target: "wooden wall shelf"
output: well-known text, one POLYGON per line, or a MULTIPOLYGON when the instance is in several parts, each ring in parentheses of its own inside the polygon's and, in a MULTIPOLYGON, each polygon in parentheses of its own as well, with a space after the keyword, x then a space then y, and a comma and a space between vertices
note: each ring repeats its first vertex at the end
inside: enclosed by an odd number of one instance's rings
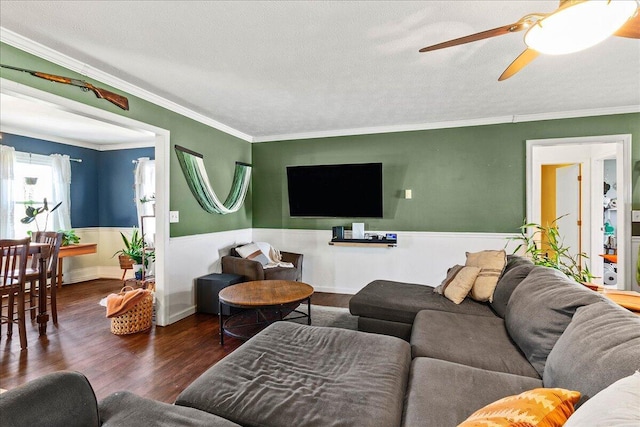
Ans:
POLYGON ((397 247, 397 241, 396 243, 376 241, 366 242, 356 241, 352 242, 344 241, 331 241, 327 244, 334 246, 357 247, 381 248, 386 247, 390 248, 391 247, 397 247))

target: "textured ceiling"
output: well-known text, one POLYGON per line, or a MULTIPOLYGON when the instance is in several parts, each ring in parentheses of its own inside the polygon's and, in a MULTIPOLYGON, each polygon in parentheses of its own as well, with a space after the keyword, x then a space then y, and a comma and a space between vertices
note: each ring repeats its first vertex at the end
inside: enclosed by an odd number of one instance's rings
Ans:
POLYGON ((431 124, 622 107, 640 106, 640 40, 613 37, 586 51, 564 56, 541 56, 513 78, 499 83, 496 78, 525 47, 522 32, 435 52, 418 54, 420 47, 510 23, 531 12, 551 12, 557 7, 557 1, 471 1, 382 2, 275 1, 263 2, 149 1, 2 1, 0 26, 183 106, 259 140, 293 135, 350 133, 378 128, 409 129, 431 124))

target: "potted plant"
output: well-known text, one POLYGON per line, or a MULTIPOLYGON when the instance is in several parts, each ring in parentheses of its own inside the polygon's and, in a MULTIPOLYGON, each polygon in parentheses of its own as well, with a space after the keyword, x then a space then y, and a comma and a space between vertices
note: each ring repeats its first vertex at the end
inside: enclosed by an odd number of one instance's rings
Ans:
POLYGON ((578 282, 585 284, 589 284, 595 276, 591 272, 585 263, 584 267, 581 263, 581 259, 589 259, 585 253, 578 253, 573 255, 569 252, 570 248, 565 246, 557 227, 557 222, 562 216, 553 220, 549 226, 544 226, 534 223, 528 223, 524 221, 523 225, 519 228, 520 232, 519 236, 509 239, 522 242, 512 251, 515 254, 522 250, 531 259, 534 264, 554 268, 561 271, 578 282), (544 235, 546 247, 540 244, 544 235))
MULTIPOLYGON (((37 208, 29 204, 25 209, 25 214, 26 216, 21 219, 21 223, 25 224, 29 224, 35 221, 37 231, 40 231, 40 227, 37 218, 38 215, 44 212, 46 212, 44 227, 43 231, 46 231, 48 222, 49 214, 53 212, 61 206, 62 202, 60 202, 51 209, 49 209, 48 203, 46 197, 43 200, 42 206, 37 208)), ((33 204, 33 201, 29 202, 33 204)))
POLYGON ((57 232, 63 233, 63 237, 62 241, 61 246, 66 246, 78 244, 80 241, 80 237, 75 234, 75 230, 71 229, 72 230, 60 230, 57 232))
POLYGON ((125 247, 115 252, 113 256, 119 255, 120 266, 124 269, 133 268, 136 278, 142 278, 142 269, 148 267, 149 260, 155 261, 155 251, 145 249, 144 237, 137 228, 134 228, 130 239, 121 232, 121 236, 125 247))

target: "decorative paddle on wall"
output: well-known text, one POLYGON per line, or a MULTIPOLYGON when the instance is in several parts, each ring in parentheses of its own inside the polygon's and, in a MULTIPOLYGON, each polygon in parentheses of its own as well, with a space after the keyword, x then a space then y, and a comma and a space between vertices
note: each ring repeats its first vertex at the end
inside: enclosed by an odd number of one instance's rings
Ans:
POLYGON ((231 189, 224 203, 219 200, 211 186, 203 161, 203 155, 183 147, 176 145, 175 151, 189 187, 197 201, 204 210, 210 213, 227 214, 238 211, 244 202, 249 185, 252 167, 250 164, 236 162, 234 176, 231 189))
POLYGON ((640 17, 638 0, 560 0, 559 6, 553 13, 532 13, 511 24, 448 41, 420 49, 419 52, 427 52, 459 45, 525 30, 524 42, 528 47, 509 66, 497 80, 502 81, 514 75, 541 54, 559 55, 576 52, 590 47, 613 35, 630 38, 640 39, 640 17))

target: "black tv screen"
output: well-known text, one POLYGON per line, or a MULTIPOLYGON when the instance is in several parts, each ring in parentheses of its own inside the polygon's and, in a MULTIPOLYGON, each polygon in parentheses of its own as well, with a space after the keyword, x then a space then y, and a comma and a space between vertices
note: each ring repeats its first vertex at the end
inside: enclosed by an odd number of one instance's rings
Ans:
POLYGON ((316 217, 383 218, 383 193, 382 163, 318 165, 308 166, 288 166, 287 171, 290 217, 316 217))

